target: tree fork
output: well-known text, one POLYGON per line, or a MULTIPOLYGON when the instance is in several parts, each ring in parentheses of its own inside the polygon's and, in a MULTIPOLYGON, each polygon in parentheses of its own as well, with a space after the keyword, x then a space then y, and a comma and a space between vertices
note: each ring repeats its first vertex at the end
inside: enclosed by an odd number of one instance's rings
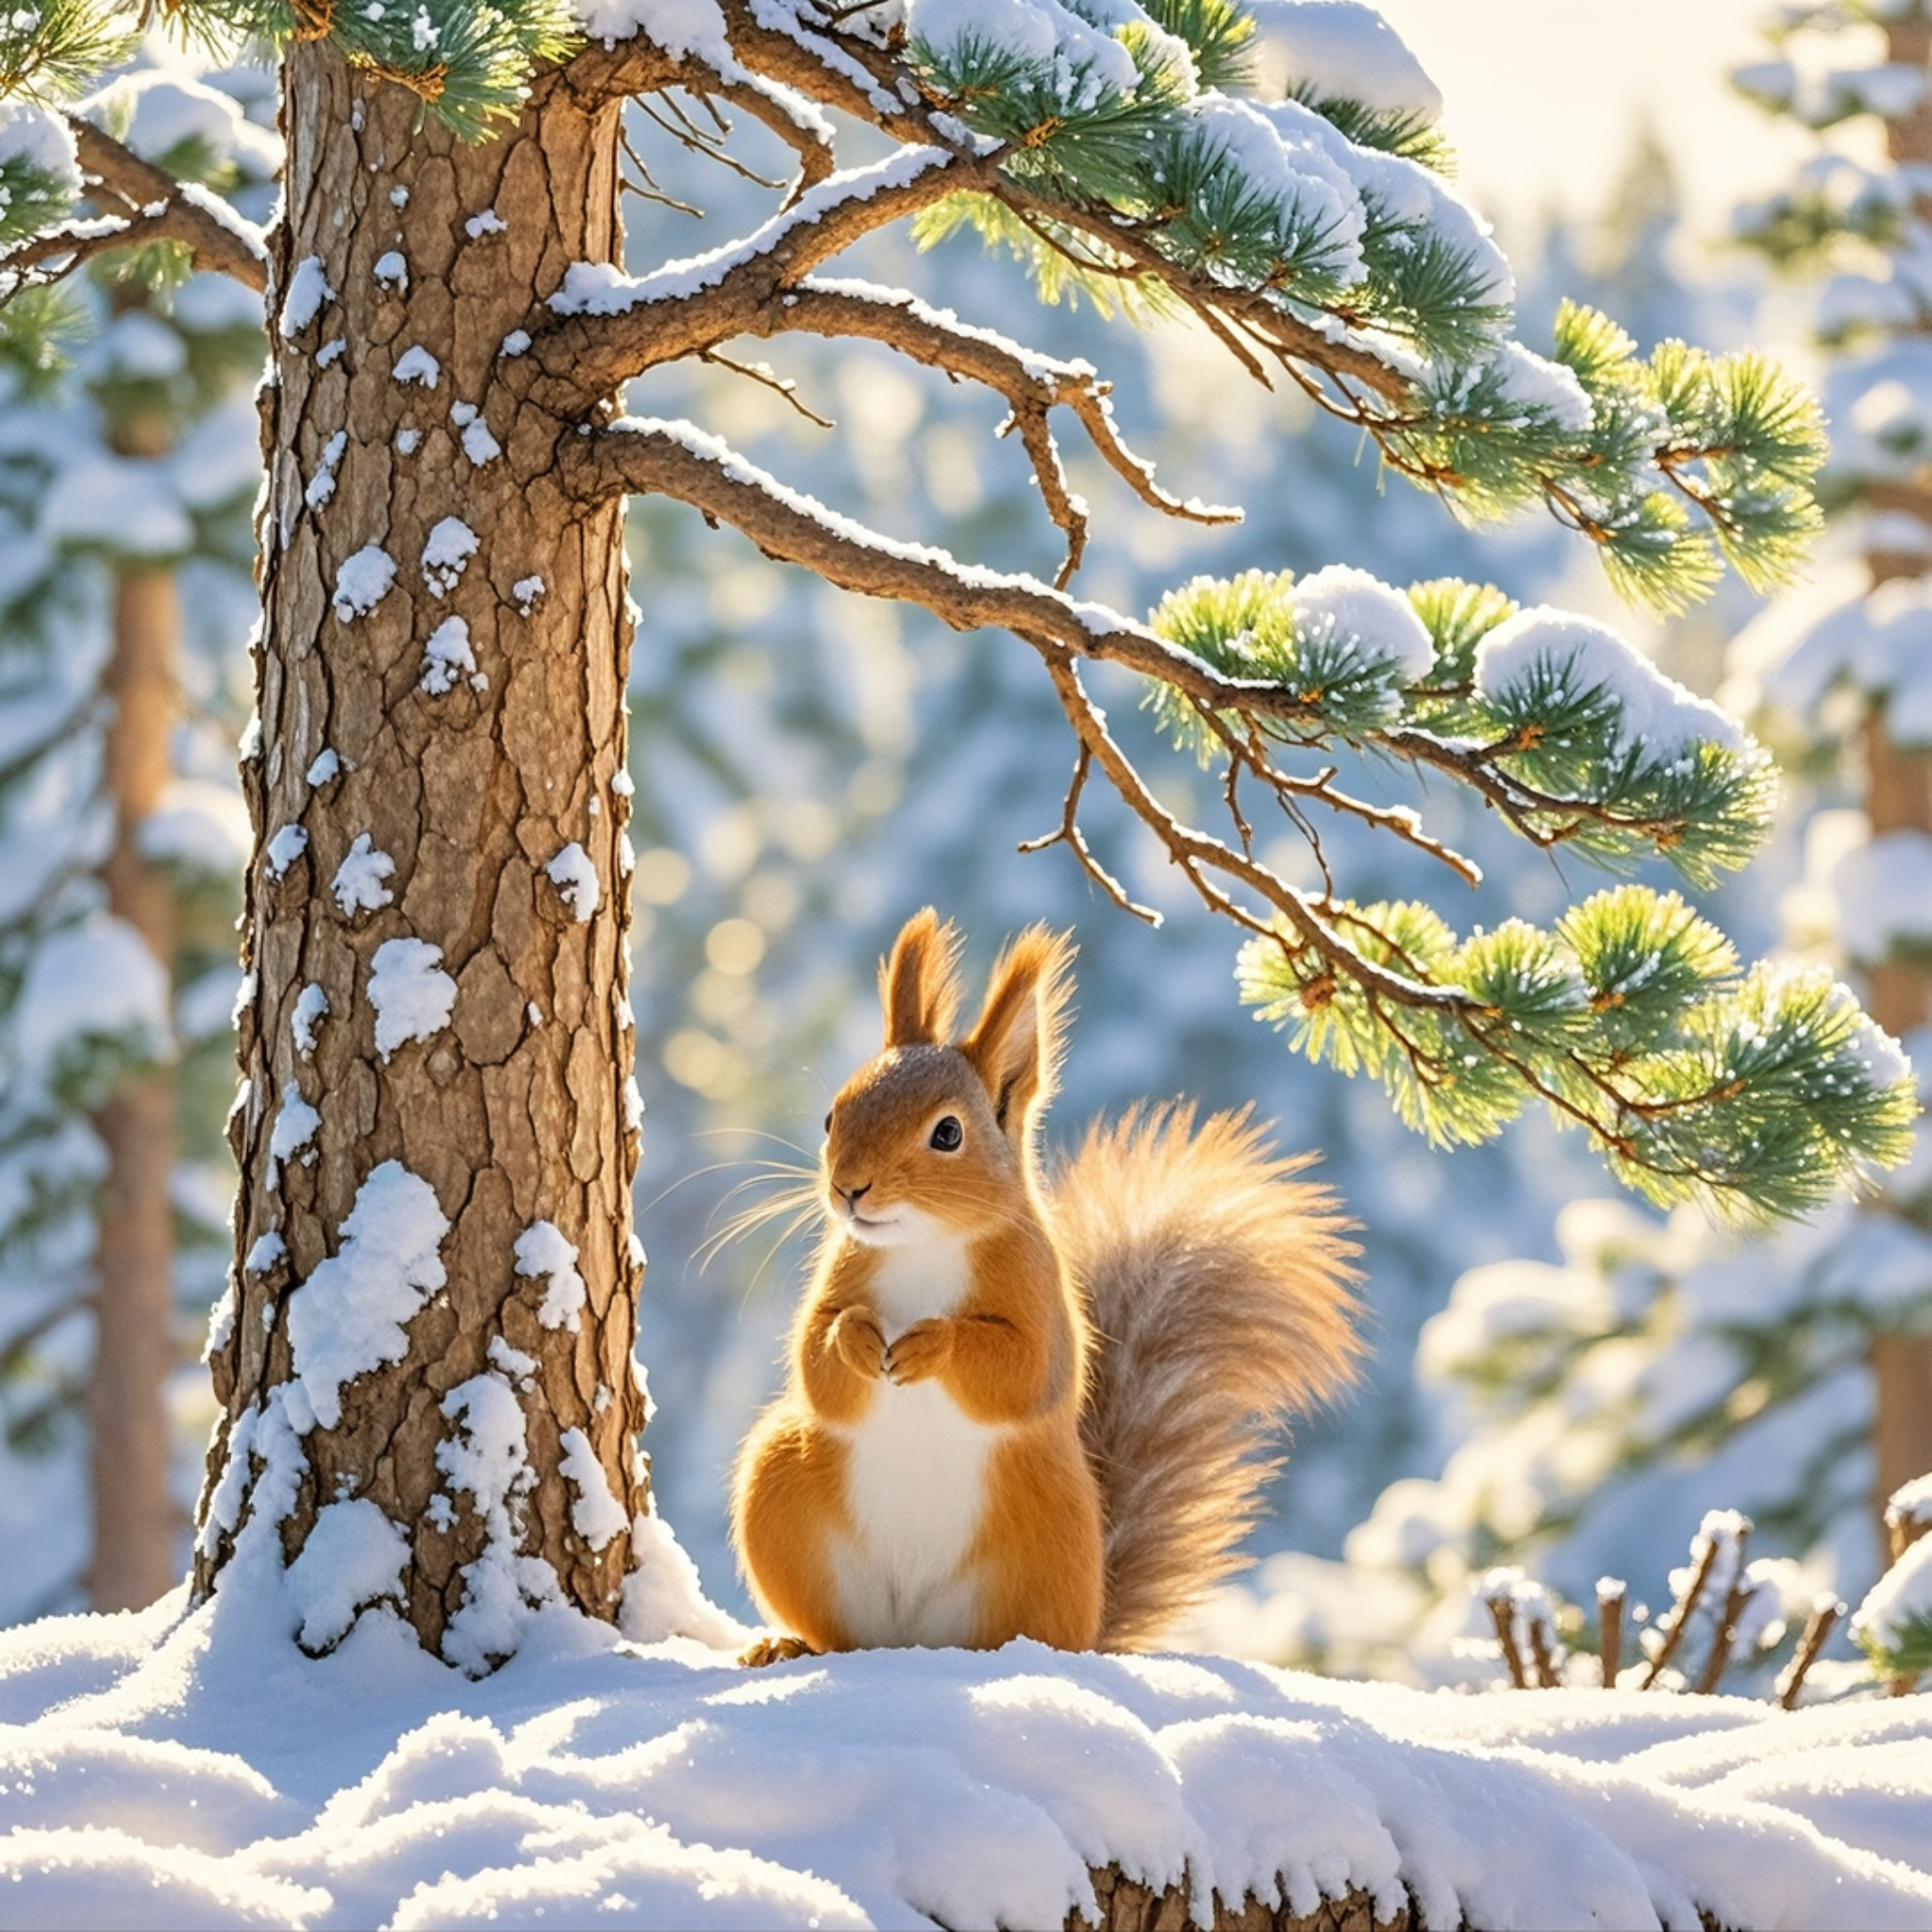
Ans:
POLYGON ((631 1539, 571 1502, 566 1457, 582 1502, 586 1441, 627 1525, 648 1506, 639 1455, 645 1402, 630 1365, 641 1258, 629 1229, 637 1140, 625 940, 628 919, 625 692, 630 635, 620 501, 587 508, 558 491, 555 452, 577 432, 505 380, 524 331, 572 261, 619 258, 619 106, 585 106, 554 72, 538 77, 515 126, 473 145, 420 114, 420 102, 314 42, 291 48, 284 67, 287 208, 271 241, 273 367, 260 399, 268 483, 258 519, 263 624, 258 669, 258 730, 242 764, 258 846, 248 874, 240 1091, 229 1129, 242 1170, 233 1299, 209 1345, 221 1419, 211 1448, 193 1584, 208 1594, 258 1507, 277 1512, 282 1557, 296 1559, 324 1507, 353 1497, 374 1502, 408 1545, 397 1591, 425 1647, 480 1668, 502 1652, 450 1630, 487 1578, 464 1570, 493 1551, 526 1602, 556 1594, 606 1620, 616 1615, 631 1539), (342 1286, 372 1256, 383 1182, 449 1224, 430 1255, 390 1263, 391 1337, 352 1320, 342 1286), (495 1492, 459 1456, 466 1402, 487 1379, 498 1416, 516 1402, 529 1479, 495 1492), (447 976, 447 1019, 393 1002, 381 1035, 378 950, 410 941, 386 958, 447 976))

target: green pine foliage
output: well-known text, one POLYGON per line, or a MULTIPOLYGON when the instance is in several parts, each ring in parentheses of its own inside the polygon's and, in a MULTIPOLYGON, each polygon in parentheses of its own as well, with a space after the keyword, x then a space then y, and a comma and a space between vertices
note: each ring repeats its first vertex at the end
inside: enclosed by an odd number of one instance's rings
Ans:
POLYGON ((1374 979, 1340 973, 1323 949, 1281 939, 1249 941, 1240 958, 1241 995, 1311 1058, 1380 1079, 1407 1123, 1444 1144, 1489 1139, 1538 1095, 1559 1124, 1584 1126, 1622 1180, 1661 1206, 1693 1200, 1722 1217, 1748 1222, 1821 1207, 1848 1180, 1905 1158, 1916 1106, 1857 1006, 1827 974, 1758 966, 1743 973, 1727 940, 1674 894, 1629 884, 1588 897, 1547 932, 1518 920, 1462 939, 1427 905, 1337 906, 1334 924, 1369 966, 1450 995, 1436 1008, 1395 1010, 1374 979))
POLYGON ((99 5, 97 0, 42 0, 34 7, 12 9, 0 18, 0 100, 58 101, 78 92, 102 71, 129 55, 139 35, 133 13, 99 5))
POLYGON ((1859 1631, 1858 1641, 1878 1675, 1889 1680, 1916 1680, 1932 1670, 1932 1612, 1917 1612, 1904 1619, 1882 1639, 1868 1631, 1859 1631))
POLYGON ((1246 91, 1252 84, 1251 42, 1255 32, 1253 19, 1241 11, 1235 0, 1151 0, 1143 10, 1158 26, 1184 42, 1191 53, 1200 85, 1229 92, 1246 91))
POLYGON ((1440 130, 1419 114, 1374 108, 1350 98, 1325 96, 1306 86, 1293 90, 1290 96, 1318 112, 1339 128, 1355 145, 1412 159, 1446 176, 1455 175, 1455 152, 1440 130))

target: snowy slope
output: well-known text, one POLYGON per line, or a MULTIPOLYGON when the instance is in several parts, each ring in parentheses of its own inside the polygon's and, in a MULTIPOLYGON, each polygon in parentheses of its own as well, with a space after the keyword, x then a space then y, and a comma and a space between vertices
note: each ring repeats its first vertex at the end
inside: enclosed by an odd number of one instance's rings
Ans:
MULTIPOLYGON (((475 1682, 427 1658, 393 1617, 373 1611, 328 1658, 303 1657, 279 1572, 238 1561, 216 1602, 188 1615, 178 1594, 144 1613, 47 1620, 0 1636, 1 1924, 55 1926, 507 1926, 1053 1925, 1091 1898, 1086 1868, 1113 1861, 1156 1885, 1275 1896, 1277 1874, 1295 1910, 1355 1888, 1373 1894, 1381 1918, 1412 1898, 1431 1925, 1695 1927, 1699 1907, 1733 1927, 1902 1928, 1932 1925, 1932 1698, 1865 1701, 1784 1713, 1740 1700, 1571 1691, 1462 1697, 1326 1681, 1215 1658, 1066 1657, 1023 1641, 998 1653, 877 1652, 748 1673, 691 1637, 637 1647, 567 1611, 543 1612, 519 1658, 475 1682)), ((681 1621, 728 1636, 715 1611, 687 1602, 681 1621)))

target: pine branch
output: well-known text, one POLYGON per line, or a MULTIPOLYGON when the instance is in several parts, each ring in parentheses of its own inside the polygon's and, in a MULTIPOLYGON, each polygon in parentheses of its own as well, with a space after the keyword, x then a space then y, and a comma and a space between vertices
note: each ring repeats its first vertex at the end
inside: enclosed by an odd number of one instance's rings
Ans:
POLYGON ((189 250, 197 268, 224 274, 260 293, 267 287, 267 252, 261 234, 211 194, 180 182, 81 116, 67 117, 83 170, 125 209, 123 241, 127 243, 161 240, 176 242, 189 250))
POLYGON ((1004 397, 1034 467, 1035 479, 1053 521, 1068 537, 1068 556, 1055 586, 1062 589, 1078 565, 1085 540, 1086 513, 1070 490, 1047 420, 1053 407, 1065 407, 1077 418, 1100 455, 1144 503, 1172 516, 1207 525, 1239 522, 1239 510, 1180 500, 1156 486, 1152 465, 1134 455, 1121 439, 1108 401, 1110 388, 1091 366, 1044 357, 896 291, 808 278, 793 286, 765 312, 766 333, 791 332, 874 341, 950 376, 976 381, 1004 397))
POLYGON ((819 32, 788 9, 758 8, 752 0, 717 0, 737 72, 725 74, 688 53, 674 58, 642 32, 607 45, 591 42, 579 48, 562 67, 563 80, 586 106, 600 105, 674 87, 708 92, 707 75, 717 75, 721 85, 769 81, 911 144, 933 144, 941 134, 930 110, 907 101, 896 86, 900 70, 890 55, 859 37, 819 32))
POLYGON ((724 69, 688 51, 675 57, 641 34, 626 41, 587 44, 562 64, 558 76, 580 106, 591 110, 617 100, 637 99, 676 89, 698 97, 724 99, 764 126, 793 151, 800 168, 794 194, 829 177, 837 170, 832 129, 808 95, 795 86, 733 62, 724 69))
POLYGON ((747 236, 700 258, 631 280, 607 275, 578 294, 568 288, 551 302, 554 317, 534 329, 526 361, 558 389, 562 408, 574 411, 652 368, 717 347, 736 335, 761 332, 765 314, 795 282, 865 236, 975 180, 984 165, 943 148, 927 148, 895 156, 880 165, 838 175, 801 193, 791 207, 747 236))
MULTIPOLYGON (((1740 971, 1729 942, 1674 896, 1629 886, 1586 900, 1547 934, 1518 921, 1460 940, 1426 907, 1367 907, 1299 891, 1257 858, 1239 797, 1241 776, 1267 785, 1292 821, 1305 801, 1352 809, 1328 774, 1299 775, 1276 758, 1340 736, 1456 774, 1539 831, 1538 812, 1574 808, 1577 841, 1639 841, 1664 823, 1666 854, 1707 858, 1746 834, 1759 766, 1748 750, 1706 741, 1690 756, 1674 733, 1722 719, 1669 686, 1642 687, 1654 712, 1639 749, 1606 758, 1618 708, 1574 663, 1537 654, 1538 625, 1519 622, 1501 659, 1483 659, 1507 602, 1459 587, 1420 586, 1413 606, 1355 573, 1347 594, 1379 624, 1401 612, 1417 635, 1426 609, 1446 646, 1437 662, 1470 684, 1396 690, 1400 665, 1331 620, 1304 638, 1279 613, 1280 579, 1203 580, 1169 599, 1148 627, 1031 578, 960 563, 941 550, 888 540, 795 492, 690 425, 633 418, 562 442, 558 458, 568 487, 588 502, 625 491, 662 492, 743 531, 765 553, 859 593, 924 606, 954 628, 1003 627, 1041 654, 1080 748, 1069 813, 1091 772, 1101 773, 1208 907, 1251 933, 1240 968, 1243 996, 1311 1055, 1381 1078, 1410 1124, 1442 1141, 1488 1139, 1533 1097, 1587 1130, 1619 1176, 1663 1205, 1691 1198, 1740 1223, 1806 1209, 1906 1151, 1914 1102, 1887 1044, 1829 976, 1740 971), (1081 658, 1123 665, 1149 679, 1167 711, 1184 710, 1226 761, 1224 790, 1236 843, 1186 824, 1161 805, 1079 685, 1081 658), (1521 715, 1597 717, 1580 745, 1519 728, 1463 748, 1401 722, 1374 724, 1389 705, 1463 706, 1503 722, 1521 715), (1641 809, 1652 764, 1692 774, 1711 817, 1681 824, 1641 809), (1548 770, 1595 775, 1573 801, 1540 785, 1548 770)), ((1056 836, 1119 904, 1139 909, 1066 821, 1056 836)))

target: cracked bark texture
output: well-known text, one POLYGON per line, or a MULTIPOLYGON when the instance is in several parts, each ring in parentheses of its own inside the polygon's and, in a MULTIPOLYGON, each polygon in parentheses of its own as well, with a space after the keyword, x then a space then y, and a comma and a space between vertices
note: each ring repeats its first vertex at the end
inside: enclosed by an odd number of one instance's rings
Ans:
POLYGON ((641 1263, 629 1232, 637 1129, 627 1108, 625 679, 630 637, 619 501, 585 508, 557 487, 555 451, 578 427, 506 386, 505 338, 537 325, 568 264, 619 256, 617 106, 584 107, 552 75, 539 77, 521 119, 496 139, 466 145, 422 114, 418 99, 313 43, 291 48, 284 71, 285 213, 272 240, 272 374, 260 398, 268 484, 258 514, 264 623, 258 667, 258 743, 242 763, 258 841, 247 887, 244 958, 255 991, 240 1021, 241 1093, 229 1128, 240 1165, 235 1319, 210 1361, 224 1416, 212 1441, 195 1590, 208 1593, 246 1526, 258 1461, 234 1525, 208 1515, 235 1424, 292 1374, 287 1307, 329 1256, 371 1171, 392 1160, 430 1186, 450 1228, 438 1252, 447 1282, 407 1324, 408 1356, 346 1382, 340 1425, 308 1430, 299 1496, 279 1528, 285 1557, 298 1555, 323 1504, 370 1498, 408 1538, 405 1609, 426 1647, 439 1651, 486 1537, 480 1508, 437 1468, 449 1391, 491 1370, 495 1337, 535 1361, 517 1386, 535 1485, 517 1508, 522 1552, 548 1565, 566 1602, 610 1619, 630 1557, 627 1533, 594 1550, 574 1526, 558 1439, 582 1429, 628 1520, 646 1506, 638 1441, 645 1415, 630 1359, 641 1263), (398 938, 433 944, 458 990, 447 1025, 379 1055, 369 991, 374 954, 398 938), (515 1241, 543 1220, 573 1243, 589 1296, 575 1329, 539 1320, 549 1283, 515 1273, 515 1241), (375 544, 395 561, 394 585, 360 616, 331 608, 346 559, 375 544), (345 910, 332 886, 362 836, 393 863, 385 905, 345 910), (451 618, 463 620, 475 663, 440 692, 425 685, 427 640, 451 618), (600 903, 584 919, 544 868, 574 843, 595 869, 600 903), (275 1168, 270 1139, 290 1091, 321 1114, 312 1141, 275 1168), (453 517, 474 532, 477 547, 454 579, 425 566, 433 531, 453 517), (310 257, 333 293, 303 326, 283 307, 310 257), (296 1006, 311 985, 327 1003, 308 1056, 299 1050, 296 1006), (277 875, 267 843, 292 825, 308 842, 277 875), (262 1273, 244 1262, 271 1232, 287 1252, 262 1273), (307 774, 330 750, 340 768, 312 786, 307 774))

